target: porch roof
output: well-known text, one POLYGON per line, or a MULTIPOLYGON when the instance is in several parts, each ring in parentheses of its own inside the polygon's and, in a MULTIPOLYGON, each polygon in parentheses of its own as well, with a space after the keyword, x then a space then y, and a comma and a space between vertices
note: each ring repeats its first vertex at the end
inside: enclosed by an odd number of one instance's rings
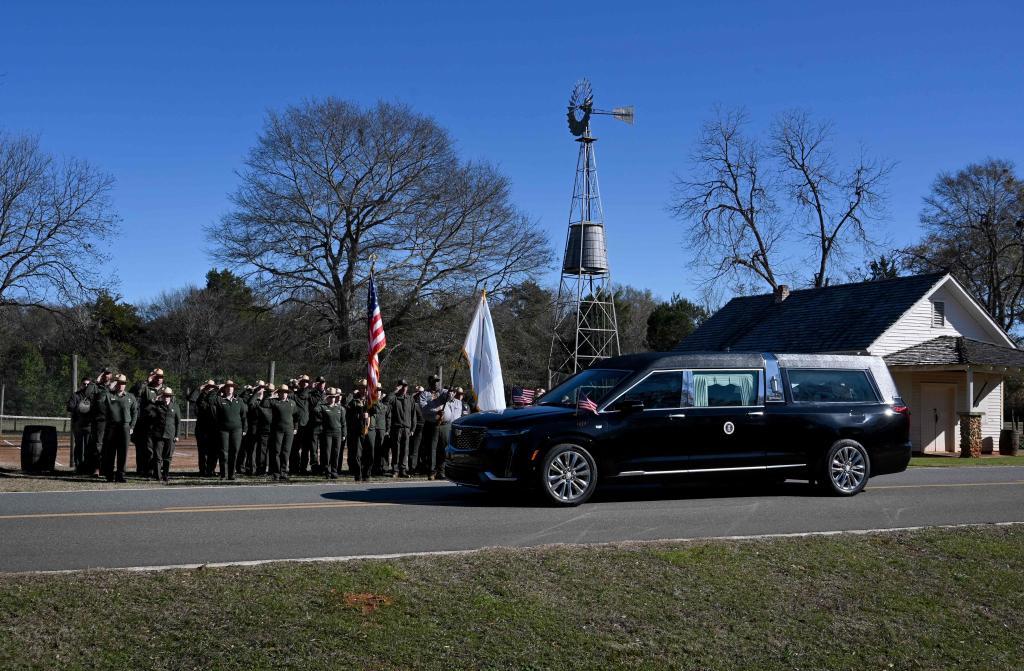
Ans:
POLYGON ((883 357, 887 365, 894 367, 946 366, 989 366, 1009 368, 1024 368, 1024 350, 1007 347, 956 336, 940 336, 919 344, 890 354, 883 357))

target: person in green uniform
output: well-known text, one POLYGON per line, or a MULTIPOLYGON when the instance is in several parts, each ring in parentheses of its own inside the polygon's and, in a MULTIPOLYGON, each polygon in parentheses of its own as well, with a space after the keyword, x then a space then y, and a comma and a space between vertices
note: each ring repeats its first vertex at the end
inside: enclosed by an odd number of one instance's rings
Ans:
POLYGON ((300 469, 305 470, 307 458, 311 473, 316 475, 325 473, 322 462, 319 458, 321 429, 318 409, 321 404, 325 403, 326 389, 326 379, 322 376, 318 376, 311 386, 309 398, 309 419, 305 431, 305 446, 306 452, 300 460, 300 469))
POLYGON ((293 448, 290 454, 289 472, 293 475, 306 473, 306 467, 308 463, 307 428, 309 421, 311 397, 310 379, 308 375, 304 374, 297 378, 297 385, 294 389, 292 397, 298 412, 295 438, 293 442, 293 448))
POLYGON ((85 472, 92 471, 93 477, 99 478, 101 470, 101 455, 106 432, 106 419, 104 405, 104 400, 110 391, 112 372, 105 368, 87 388, 84 394, 90 405, 89 415, 90 421, 90 432, 89 445, 86 456, 85 472))
POLYGON ((86 473, 87 463, 86 456, 88 449, 90 426, 90 413, 91 405, 87 400, 87 392, 92 380, 87 377, 82 382, 78 389, 69 397, 66 407, 71 417, 71 426, 72 438, 71 442, 69 464, 79 474, 86 473))
POLYGON ((174 400, 174 392, 170 387, 164 386, 161 390, 160 398, 147 407, 147 424, 150 442, 154 451, 154 471, 157 478, 165 483, 169 481, 169 473, 175 447, 178 440, 180 421, 180 413, 174 400))
POLYGON ((289 397, 290 387, 283 383, 277 391, 277 396, 269 401, 271 412, 270 445, 269 450, 270 454, 269 467, 272 480, 289 481, 289 460, 298 419, 298 408, 294 400, 289 397))
POLYGON ((130 436, 138 417, 138 400, 126 391, 127 381, 123 373, 115 376, 113 389, 103 400, 104 413, 106 421, 106 433, 103 444, 102 461, 103 472, 109 482, 125 482, 125 465, 130 436))
POLYGON ((392 459, 392 477, 409 478, 409 450, 410 438, 416 422, 417 408, 415 401, 409 393, 409 385, 406 379, 402 379, 397 386, 394 394, 389 398, 390 410, 390 426, 389 431, 393 454, 392 459))
POLYGON ((219 439, 219 453, 216 460, 220 463, 219 474, 220 479, 235 480, 235 465, 237 454, 241 447, 242 437, 246 430, 247 410, 246 404, 235 395, 237 385, 231 380, 227 380, 220 388, 220 392, 214 403, 217 431, 219 439))
POLYGON ((348 467, 357 482, 369 478, 373 461, 372 444, 368 438, 371 422, 366 400, 367 379, 356 380, 356 387, 349 396, 346 405, 346 416, 348 424, 348 467))
POLYGON ((389 398, 386 393, 380 392, 377 401, 371 405, 369 410, 371 421, 368 433, 368 440, 370 444, 370 451, 373 461, 372 474, 376 476, 384 476, 388 466, 388 457, 386 449, 390 415, 389 398))
POLYGON ((246 406, 247 418, 247 429, 243 437, 242 444, 236 463, 236 472, 251 476, 255 474, 256 450, 258 443, 258 406, 253 405, 253 400, 258 393, 262 394, 266 387, 266 383, 260 379, 255 386, 246 386, 240 397, 246 406))
POLYGON ((135 445, 136 463, 136 474, 159 478, 159 474, 155 475, 155 455, 149 432, 147 427, 149 406, 156 402, 160 399, 164 386, 164 371, 157 367, 148 376, 145 384, 139 383, 129 392, 135 395, 139 403, 139 417, 131 437, 131 442, 135 445))
POLYGON ((219 434, 216 424, 216 411, 215 404, 217 397, 218 385, 211 379, 206 382, 195 395, 196 413, 196 427, 195 432, 197 443, 200 476, 207 477, 213 477, 216 463, 216 458, 219 453, 219 434))
POLYGON ((326 477, 330 479, 337 479, 341 469, 342 446, 345 442, 347 425, 345 408, 341 405, 341 390, 334 388, 328 388, 325 393, 324 402, 317 407, 318 423, 320 430, 319 442, 320 446, 320 463, 323 467, 326 477))
POLYGON ((272 414, 270 402, 277 388, 272 384, 266 384, 261 388, 257 388, 249 402, 249 407, 252 412, 249 433, 254 437, 254 457, 255 467, 254 474, 260 476, 268 473, 268 451, 271 432, 272 414))

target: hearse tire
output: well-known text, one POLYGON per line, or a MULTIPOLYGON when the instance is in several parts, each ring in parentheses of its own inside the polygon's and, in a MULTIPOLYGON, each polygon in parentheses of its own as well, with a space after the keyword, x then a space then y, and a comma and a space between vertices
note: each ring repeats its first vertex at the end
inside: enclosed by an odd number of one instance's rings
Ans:
POLYGON ((820 464, 815 479, 824 493, 833 496, 853 496, 863 490, 870 476, 870 460, 866 449, 856 441, 845 439, 834 443, 825 454, 820 464))
POLYGON ((598 473, 595 460, 589 452, 578 444, 558 444, 550 449, 545 456, 537 475, 537 482, 540 498, 546 504, 559 507, 570 507, 577 506, 587 501, 596 489, 598 473))

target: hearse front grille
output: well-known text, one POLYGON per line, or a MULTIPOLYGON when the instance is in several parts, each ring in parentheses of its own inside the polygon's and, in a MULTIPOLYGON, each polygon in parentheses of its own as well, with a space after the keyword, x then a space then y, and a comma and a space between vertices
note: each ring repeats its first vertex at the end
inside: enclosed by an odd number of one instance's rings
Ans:
POLYGON ((486 435, 486 430, 482 428, 453 428, 452 433, 451 442, 454 447, 459 450, 475 450, 481 447, 486 435))

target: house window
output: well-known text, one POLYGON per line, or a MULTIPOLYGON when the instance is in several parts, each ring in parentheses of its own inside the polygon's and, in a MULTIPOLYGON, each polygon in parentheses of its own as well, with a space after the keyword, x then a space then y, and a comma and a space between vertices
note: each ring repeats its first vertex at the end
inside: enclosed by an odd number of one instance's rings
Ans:
POLYGON ((932 304, 933 308, 932 319, 932 326, 938 328, 945 327, 945 306, 944 302, 938 301, 933 301, 932 304))

